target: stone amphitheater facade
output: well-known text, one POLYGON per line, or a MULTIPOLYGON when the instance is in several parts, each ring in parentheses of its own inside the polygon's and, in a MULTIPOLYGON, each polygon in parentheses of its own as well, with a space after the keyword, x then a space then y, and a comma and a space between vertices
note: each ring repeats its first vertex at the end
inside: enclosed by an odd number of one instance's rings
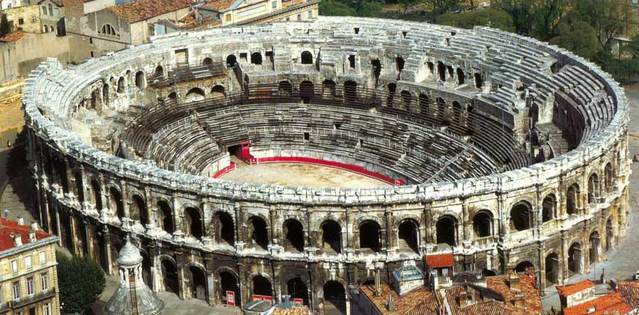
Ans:
POLYGON ((238 305, 256 296, 292 295, 319 312, 330 304, 348 313, 354 287, 372 280, 377 271, 385 279, 407 259, 421 264, 423 254, 453 250, 456 270, 497 273, 535 268, 542 289, 562 282, 573 274, 587 272, 624 234, 628 209, 629 163, 627 149, 628 104, 622 88, 597 66, 563 49, 528 38, 488 28, 465 30, 427 24, 376 19, 322 17, 312 22, 288 22, 174 34, 75 66, 64 67, 56 60, 47 60, 29 76, 23 95, 29 142, 28 151, 42 227, 60 236, 62 244, 76 254, 91 257, 110 273, 116 272, 116 258, 126 233, 138 239, 144 258, 145 280, 154 291, 171 290, 183 298, 200 298, 213 305, 224 303, 227 290, 235 292, 238 305), (285 157, 322 159, 360 167, 401 184, 378 188, 357 189, 289 187, 228 182, 210 177, 229 166, 232 150, 249 139, 251 158, 285 157))

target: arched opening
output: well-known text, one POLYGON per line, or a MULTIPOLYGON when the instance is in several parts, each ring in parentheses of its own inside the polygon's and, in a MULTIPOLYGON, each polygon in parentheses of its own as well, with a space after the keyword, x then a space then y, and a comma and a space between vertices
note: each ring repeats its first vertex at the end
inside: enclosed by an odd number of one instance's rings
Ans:
POLYGON ((176 92, 172 92, 168 95, 168 99, 173 100, 173 101, 177 100, 177 94, 176 92))
POLYGON ((613 248, 612 247, 614 238, 614 231, 613 227, 612 218, 608 218, 608 220, 606 222, 606 251, 608 251, 613 248))
POLYGON ((613 171, 611 163, 607 163, 604 169, 604 177, 605 175, 604 183, 605 187, 604 188, 607 193, 608 193, 612 192, 613 186, 613 171))
POLYGON ((290 251, 304 252, 304 233, 302 224, 298 221, 294 219, 290 219, 285 221, 283 227, 283 231, 285 238, 285 250, 290 251))
POLYGON ((552 253, 548 255, 547 255, 545 259, 545 265, 546 279, 549 284, 556 284, 558 283, 559 275, 559 259, 557 254, 556 253, 552 253))
POLYGON ((465 75, 462 69, 461 68, 457 68, 456 73, 457 73, 458 85, 463 85, 465 82, 465 75))
POLYGON ((170 259, 161 259, 162 278, 164 283, 164 287, 165 291, 171 292, 179 296, 179 287, 177 267, 175 265, 170 259))
POLYGON ((429 114, 430 112, 430 97, 426 94, 420 94, 419 97, 419 102, 420 112, 424 114, 429 114))
POLYGON ((566 210, 569 215, 573 214, 577 214, 577 207, 579 206, 578 202, 579 194, 579 187, 576 183, 569 186, 569 187, 567 191, 566 198, 566 210))
POLYGON ((287 294, 290 296, 291 300, 296 299, 302 299, 304 305, 309 305, 309 301, 308 288, 302 279, 298 277, 288 280, 287 283, 287 294))
POLYGON ((152 287, 152 276, 151 271, 152 263, 150 258, 147 253, 147 252, 141 250, 140 253, 143 259, 142 262, 142 275, 143 281, 148 287, 152 287))
POLYGON ((144 89, 146 84, 145 79, 145 75, 143 71, 138 71, 135 75, 135 84, 138 89, 144 89))
POLYGON ((542 222, 546 222, 551 220, 555 218, 556 208, 556 199, 554 195, 555 194, 549 194, 543 199, 542 204, 542 222))
POLYGON ((443 216, 436 222, 436 240, 439 245, 443 243, 447 244, 452 247, 456 246, 456 231, 457 221, 454 217, 450 216, 443 216))
POLYGON ((426 63, 428 70, 429 76, 434 74, 434 63, 429 61, 429 62, 426 63))
POLYGON ((55 160, 54 162, 56 175, 59 184, 62 188, 63 193, 68 193, 69 191, 68 179, 67 172, 67 167, 65 162, 61 160, 55 160))
POLYGON ((312 82, 310 81, 302 81, 299 88, 300 90, 300 97, 304 104, 305 103, 309 103, 312 98, 313 98, 314 94, 314 86, 312 82))
POLYGON ((371 67, 373 78, 375 81, 375 87, 377 87, 380 75, 381 75, 381 68, 382 70, 381 62, 378 60, 380 59, 375 59, 371 60, 371 67))
POLYGON ((346 314, 346 299, 345 290, 342 284, 336 281, 327 281, 323 286, 323 297, 325 302, 324 305, 324 314, 346 314))
POLYGON ((589 240, 589 260, 591 264, 599 261, 599 251, 600 237, 598 232, 597 231, 593 231, 590 235, 589 240))
POLYGON ((581 250, 581 246, 578 242, 574 242, 570 247, 568 251, 568 267, 569 271, 573 274, 582 272, 581 271, 581 265, 582 261, 581 250))
POLYGON ((149 220, 146 204, 142 197, 138 195, 134 195, 132 199, 132 204, 133 210, 131 216, 134 219, 139 219, 141 224, 145 226, 150 223, 149 220))
POLYGON ((198 239, 199 239, 204 235, 202 218, 198 209, 192 207, 188 207, 184 210, 185 230, 186 235, 190 235, 198 239))
POLYGON ((417 222, 411 219, 406 219, 399 224, 398 229, 398 246, 400 250, 404 250, 413 251, 419 254, 419 226, 417 222))
POLYGON ((523 261, 516 265, 515 269, 514 267, 515 272, 520 273, 536 274, 535 273, 535 268, 533 264, 531 262, 527 261, 523 261))
POLYGON ((349 80, 344 83, 344 100, 347 104, 351 104, 355 102, 357 98, 357 83, 349 80))
POLYGON ((335 96, 336 89, 336 85, 334 81, 330 80, 324 80, 322 83, 322 92, 323 96, 335 96))
POLYGON ((453 122, 462 126, 461 121, 462 108, 460 103, 454 100, 452 105, 453 107, 453 122))
POLYGON ((257 275, 253 277, 252 282, 252 286, 253 290, 252 291, 253 299, 257 298, 254 296, 268 297, 272 297, 273 293, 271 283, 266 277, 259 275, 257 275))
POLYGON ((588 204, 597 202, 598 199, 601 194, 600 195, 599 182, 598 176, 595 172, 589 177, 588 186, 588 204))
POLYGON ((303 51, 301 54, 301 63, 304 64, 313 64, 313 57, 311 52, 307 51, 303 51))
POLYGON ((252 216, 248 221, 249 225, 249 233, 250 237, 251 245, 255 245, 264 250, 266 250, 268 246, 269 242, 269 238, 268 234, 267 225, 265 221, 260 217, 256 216, 252 216))
POLYGON ((220 292, 219 290, 220 297, 223 302, 228 305, 230 303, 227 299, 229 296, 229 292, 233 292, 234 298, 234 303, 237 307, 241 307, 241 297, 239 287, 239 281, 233 273, 227 271, 223 271, 219 273, 220 285, 220 292))
POLYGON ((76 193, 78 197, 78 201, 82 204, 85 200, 84 191, 84 183, 82 178, 82 174, 79 172, 74 172, 75 190, 76 193))
POLYGON ((397 79, 399 79, 402 71, 404 67, 405 63, 405 62, 403 58, 398 56, 395 60, 396 65, 396 69, 398 73, 397 79))
POLYGON ((159 219, 158 222, 161 226, 160 227, 165 231, 171 234, 174 232, 174 223, 171 208, 166 201, 160 199, 157 203, 159 219))
POLYGON ((202 89, 195 87, 197 88, 193 88, 188 91, 185 98, 185 102, 190 102, 203 100, 205 97, 205 93, 202 89))
POLYGON ((439 96, 436 100, 437 104, 437 115, 441 122, 444 123, 447 118, 446 115, 446 103, 444 99, 440 97, 439 96))
POLYGON ((389 83, 387 86, 388 93, 387 96, 387 101, 386 106, 393 107, 395 92, 396 94, 396 84, 394 83, 389 83))
POLYGON ((102 100, 104 104, 108 104, 109 100, 109 85, 105 83, 102 89, 102 94, 103 100, 102 100))
POLYGON ((100 211, 103 207, 102 202, 102 197, 101 188, 99 184, 96 179, 92 179, 91 182, 91 189, 93 193, 93 201, 95 205, 96 210, 100 211))
POLYGON ((493 270, 492 270, 484 268, 481 272, 482 276, 486 277, 491 276, 495 276, 498 274, 493 270))
POLYGON ((234 225, 232 217, 226 212, 219 211, 215 213, 214 218, 215 240, 219 243, 225 243, 229 245, 234 246, 234 232, 234 225))
POLYGON ((234 67, 236 65, 237 61, 237 59, 235 55, 229 55, 226 57, 226 61, 227 67, 234 67))
POLYGON ((278 85, 278 92, 280 96, 288 96, 292 95, 292 86, 290 82, 288 81, 280 81, 278 85))
POLYGON ((482 88, 483 86, 483 80, 480 73, 475 73, 474 75, 475 87, 478 88, 482 88))
POLYGON ((189 266, 190 276, 190 289, 191 297, 197 299, 207 301, 207 296, 206 275, 203 269, 194 266, 189 266))
POLYGON ((91 96, 91 97, 88 109, 96 109, 97 106, 98 108, 100 92, 99 89, 96 89, 92 91, 91 96))
POLYGON ((261 65, 262 63, 262 56, 260 52, 255 52, 251 54, 250 62, 253 64, 257 65, 261 65))
POLYGON ((322 248, 324 252, 341 253, 342 241, 341 242, 342 235, 341 226, 336 222, 332 220, 326 220, 321 224, 322 240, 322 248))
POLYGON ((360 223, 359 228, 359 244, 360 249, 366 249, 370 250, 374 252, 378 252, 381 250, 380 233, 380 227, 378 223, 371 220, 367 220, 360 223))
POLYGON ((202 65, 206 66, 209 66, 213 64, 213 62, 212 58, 208 57, 207 56, 204 60, 203 58, 202 65))
POLYGON ((510 215, 510 225, 512 230, 519 231, 523 231, 531 228, 532 224, 532 213, 530 204, 524 201, 521 201, 514 205, 511 210, 510 215))
POLYGON ((220 85, 215 85, 211 90, 211 98, 218 99, 224 99, 226 95, 224 86, 220 85))
POLYGON ((487 211, 480 211, 474 215, 473 220, 473 229, 476 237, 487 237, 492 235, 492 214, 487 211))
POLYGON ((112 211, 115 210, 116 215, 121 219, 125 217, 124 208, 122 197, 120 193, 116 188, 112 187, 111 187, 109 191, 109 195, 110 207, 112 211))
POLYGON ((437 72, 439 76, 439 80, 445 82, 446 80, 446 67, 441 61, 437 63, 437 72))
POLYGON ((164 68, 160 65, 158 65, 155 69, 154 73, 154 77, 156 78, 160 78, 164 77, 164 68))
POLYGON ((124 77, 120 77, 117 84, 117 92, 120 93, 124 93, 125 89, 125 81, 124 77))
POLYGON ((400 94, 402 102, 402 107, 405 109, 409 108, 411 104, 412 100, 412 94, 408 91, 405 90, 400 93, 400 94))

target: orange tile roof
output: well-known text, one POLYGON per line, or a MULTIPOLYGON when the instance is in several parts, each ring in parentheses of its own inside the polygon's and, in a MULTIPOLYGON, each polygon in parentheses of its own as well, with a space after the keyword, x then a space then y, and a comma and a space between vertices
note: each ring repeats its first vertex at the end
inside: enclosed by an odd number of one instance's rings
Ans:
POLYGON ((566 308, 563 309, 563 315, 586 315, 621 314, 621 315, 626 314, 633 309, 623 301, 619 292, 614 292, 588 301, 581 304, 566 308), (588 312, 593 308, 594 308, 594 312, 588 312))
POLYGON ((448 253, 444 254, 437 254, 427 255, 423 258, 428 267, 433 268, 452 267, 454 264, 454 257, 452 253, 448 253))
POLYGON ((419 288, 400 296, 387 284, 383 283, 381 286, 381 295, 375 295, 374 288, 375 287, 367 285, 359 287, 359 292, 372 303, 377 310, 382 314, 386 315, 413 314, 427 315, 430 314, 436 315, 439 305, 436 296, 432 292, 428 291, 425 287, 419 288), (389 295, 393 297, 395 307, 395 311, 389 311, 387 306, 389 295))
POLYGON ((139 0, 129 3, 106 8, 118 16, 130 23, 133 23, 145 20, 181 9, 189 7, 193 2, 193 0, 139 0))
POLYGON ((626 304, 633 308, 639 308, 639 281, 619 281, 617 285, 618 290, 626 304))
POLYGON ((594 285, 592 281, 587 279, 573 284, 569 284, 561 286, 557 286, 556 288, 560 296, 566 296, 571 295, 589 288, 594 287, 594 285))
MULTIPOLYGON (((4 251, 16 247, 13 238, 14 235, 21 235, 22 244, 26 244, 29 243, 29 234, 32 227, 25 225, 19 225, 17 222, 9 220, 5 218, 0 218, 0 251, 4 251)), ((51 235, 39 229, 36 233, 36 240, 40 240, 48 237, 51 235)))
POLYGON ((228 10, 230 7, 236 0, 214 0, 206 2, 203 6, 202 4, 201 8, 202 8, 220 12, 228 10))
POLYGON ((18 30, 5 35, 6 36, 0 37, 0 42, 15 42, 19 40, 25 36, 24 32, 20 30, 18 30))
POLYGON ((503 298, 505 313, 507 314, 520 315, 541 314, 543 309, 539 292, 535 286, 536 282, 535 276, 527 274, 519 274, 519 283, 512 287, 523 295, 523 299, 518 298, 516 291, 512 290, 508 283, 509 279, 509 275, 490 276, 486 278, 486 286, 490 289, 500 294, 503 298))

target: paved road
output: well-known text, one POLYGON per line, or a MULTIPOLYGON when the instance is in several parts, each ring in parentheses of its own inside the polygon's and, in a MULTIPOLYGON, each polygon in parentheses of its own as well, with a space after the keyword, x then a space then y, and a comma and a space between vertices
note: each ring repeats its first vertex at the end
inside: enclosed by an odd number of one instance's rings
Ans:
MULTIPOLYGON (((632 171, 629 190, 630 194, 629 202, 630 212, 626 234, 621 240, 619 245, 614 249, 606 253, 606 260, 591 267, 591 273, 584 275, 577 275, 567 280, 566 283, 570 283, 588 278, 591 279, 598 279, 601 275, 602 270, 605 270, 605 275, 606 279, 626 279, 632 276, 639 268, 639 198, 639 163, 633 163, 631 167, 632 171)), ((630 118, 629 131, 630 135, 629 140, 629 153, 631 157, 635 154, 639 154, 639 110, 639 84, 626 87, 626 94, 630 102, 630 118)), ((556 290, 551 290, 542 300, 544 305, 544 309, 549 310, 553 307, 558 310, 560 305, 558 296, 556 290)))

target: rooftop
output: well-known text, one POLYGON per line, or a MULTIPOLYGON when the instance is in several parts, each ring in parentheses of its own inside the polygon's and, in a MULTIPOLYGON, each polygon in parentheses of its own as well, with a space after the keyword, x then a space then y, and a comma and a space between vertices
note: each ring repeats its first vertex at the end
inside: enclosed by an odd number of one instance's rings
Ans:
POLYGON ((213 1, 208 1, 201 6, 200 8, 213 11, 219 12, 223 12, 229 9, 233 3, 237 0, 211 0, 213 1))
POLYGON ((566 308, 563 309, 563 315, 584 315, 623 314, 630 312, 633 309, 625 303, 619 292, 615 292, 588 301, 581 304, 566 308))
MULTIPOLYGON (((14 240, 14 236, 20 235, 22 244, 26 244, 30 243, 29 233, 31 232, 31 227, 26 225, 19 225, 17 222, 9 220, 5 218, 0 218, 0 251, 8 250, 16 247, 14 240)), ((36 240, 40 240, 49 237, 51 235, 41 230, 37 230, 35 234, 36 240)))
POLYGON ((573 284, 569 284, 561 286, 557 286, 556 288, 560 296, 568 296, 579 292, 589 288, 594 287, 594 283, 590 280, 587 279, 573 284))
POLYGON ((125 4, 113 6, 106 9, 111 11, 116 15, 130 23, 133 23, 145 20, 191 6, 194 2, 191 0, 139 0, 125 4))
POLYGON ((381 285, 381 294, 378 296, 375 295, 375 287, 366 285, 359 288, 360 294, 363 294, 375 307, 381 314, 393 315, 400 314, 437 314, 438 304, 436 296, 424 287, 417 289, 402 296, 400 296, 385 283, 381 285), (387 306, 389 295, 393 298, 395 309, 394 311, 389 311, 387 306))
POLYGON ((0 42, 15 42, 19 40, 24 37, 25 33, 21 30, 18 30, 5 35, 6 36, 0 37, 0 42))
POLYGON ((443 254, 435 254, 425 255, 424 260, 427 266, 431 268, 435 268, 452 267, 454 264, 454 257, 452 253, 447 253, 443 254))
POLYGON ((617 285, 618 291, 621 295, 626 304, 633 308, 639 308, 639 281, 619 281, 617 285))

